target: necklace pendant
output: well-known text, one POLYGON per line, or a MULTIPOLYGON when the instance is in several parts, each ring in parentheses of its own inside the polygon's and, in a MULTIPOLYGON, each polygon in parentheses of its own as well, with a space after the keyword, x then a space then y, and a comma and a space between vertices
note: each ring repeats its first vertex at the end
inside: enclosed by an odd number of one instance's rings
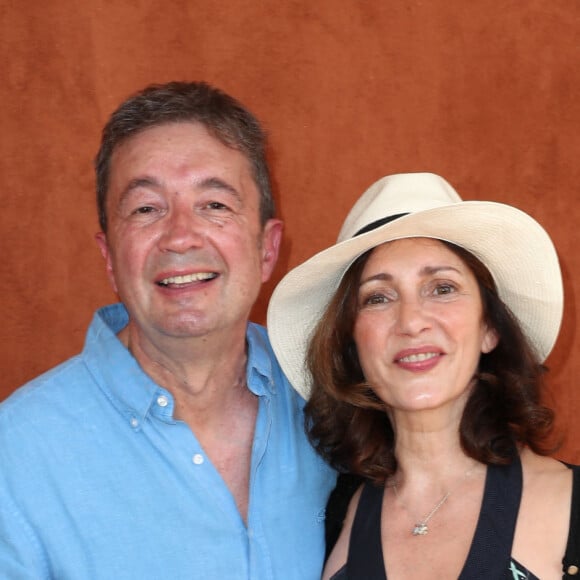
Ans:
POLYGON ((412 535, 415 536, 426 535, 428 532, 428 527, 426 523, 419 523, 414 526, 414 527, 412 531, 412 535))

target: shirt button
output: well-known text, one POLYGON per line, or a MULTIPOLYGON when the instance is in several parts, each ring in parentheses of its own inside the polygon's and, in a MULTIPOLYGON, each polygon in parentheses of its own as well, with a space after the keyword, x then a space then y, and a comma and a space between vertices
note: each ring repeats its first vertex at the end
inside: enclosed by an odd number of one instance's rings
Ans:
POLYGON ((202 454, 195 454, 192 459, 193 463, 196 465, 200 465, 204 463, 204 458, 202 454))
POLYGON ((162 395, 157 398, 157 404, 161 407, 166 407, 168 404, 168 399, 166 396, 162 395))
POLYGON ((572 565, 568 567, 567 572, 570 575, 574 575, 578 574, 579 570, 578 566, 572 565))
POLYGON ((131 418, 130 423, 133 428, 137 428, 139 425, 139 420, 133 417, 134 418, 131 418))

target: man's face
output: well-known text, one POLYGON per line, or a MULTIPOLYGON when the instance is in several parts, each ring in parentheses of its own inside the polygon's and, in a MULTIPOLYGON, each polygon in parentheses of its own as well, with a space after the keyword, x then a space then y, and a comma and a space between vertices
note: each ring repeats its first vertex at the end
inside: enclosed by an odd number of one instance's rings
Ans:
POLYGON ((130 325, 143 339, 154 343, 162 337, 199 337, 217 333, 245 332, 247 319, 263 282, 269 278, 276 261, 282 228, 280 220, 269 220, 262 229, 259 216, 259 192, 252 175, 249 162, 243 154, 223 144, 198 123, 182 122, 162 125, 144 130, 122 143, 112 154, 107 202, 108 232, 97 236, 111 283, 130 313, 130 325))

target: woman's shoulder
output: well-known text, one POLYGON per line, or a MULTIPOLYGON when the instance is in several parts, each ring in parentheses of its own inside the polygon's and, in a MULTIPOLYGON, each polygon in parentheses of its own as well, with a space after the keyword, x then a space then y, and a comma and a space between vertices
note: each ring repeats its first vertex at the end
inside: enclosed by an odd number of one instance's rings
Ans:
POLYGON ((580 466, 571 464, 565 464, 573 472, 573 484, 572 499, 570 519, 570 526, 566 551, 563 561, 564 578, 571 578, 576 577, 580 568, 580 466))
POLYGON ((561 485, 570 487, 574 470, 580 469, 575 466, 566 464, 556 459, 546 456, 541 456, 526 448, 520 454, 521 459, 524 481, 531 484, 561 485))
MULTIPOLYGON (((551 474, 547 477, 557 485, 561 486, 562 492, 561 500, 569 510, 568 521, 568 537, 562 562, 563 578, 576 578, 580 567, 580 465, 552 460, 537 462, 539 466, 543 466, 546 473, 551 474)), ((553 491, 549 493, 558 493, 553 491)))
POLYGON ((563 462, 563 464, 567 469, 571 470, 573 474, 574 480, 579 479, 580 481, 580 465, 578 465, 566 462, 563 462))
POLYGON ((561 577, 562 558, 566 550, 569 533, 572 502, 572 487, 573 471, 560 461, 552 458, 538 455, 525 448, 521 454, 523 477, 523 489, 512 555, 540 578, 561 577))
POLYGON ((551 520, 565 522, 567 528, 571 511, 574 471, 565 464, 551 457, 537 455, 529 450, 524 450, 521 454, 523 477, 523 490, 521 508, 524 512, 524 516, 528 514, 537 521, 551 520))

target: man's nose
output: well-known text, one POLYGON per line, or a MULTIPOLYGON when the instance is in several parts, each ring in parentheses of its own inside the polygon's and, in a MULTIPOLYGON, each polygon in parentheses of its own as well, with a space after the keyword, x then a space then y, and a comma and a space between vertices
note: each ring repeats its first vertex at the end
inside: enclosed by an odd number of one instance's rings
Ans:
POLYGON ((202 246, 205 235, 205 229, 206 225, 203 219, 194 212, 193 209, 175 208, 170 213, 163 222, 163 231, 159 241, 161 250, 179 253, 185 252, 192 248, 197 248, 202 246))

